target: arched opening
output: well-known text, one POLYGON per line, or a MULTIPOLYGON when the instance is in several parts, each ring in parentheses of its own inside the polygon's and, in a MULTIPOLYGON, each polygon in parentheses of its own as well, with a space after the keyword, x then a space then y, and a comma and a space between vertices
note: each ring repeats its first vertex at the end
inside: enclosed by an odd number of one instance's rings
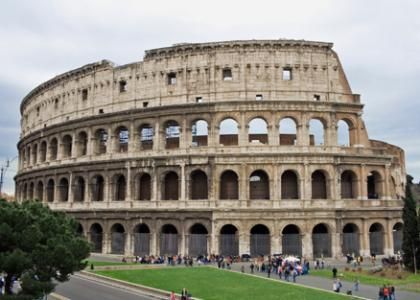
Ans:
POLYGON ((61 178, 59 182, 59 187, 58 185, 59 191, 59 200, 62 202, 66 202, 68 201, 69 187, 69 183, 67 179, 68 178, 61 178))
POLYGON ((166 224, 162 227, 160 237, 160 255, 168 255, 172 256, 178 254, 178 232, 176 228, 176 227, 171 224, 166 224))
POLYGON ((359 234, 359 230, 358 228, 355 224, 351 223, 347 223, 343 228, 343 240, 342 249, 343 255, 352 255, 354 258, 354 255, 359 255, 360 253, 359 234))
POLYGON ((285 255, 291 255, 302 256, 302 244, 300 232, 299 228, 295 225, 291 224, 285 227, 282 232, 282 253, 285 255))
POLYGON ((111 253, 114 254, 124 254, 125 242, 125 230, 124 228, 121 224, 117 223, 112 226, 111 231, 111 253))
POLYGON ((367 183, 368 199, 379 199, 381 198, 382 186, 382 180, 381 176, 378 172, 374 171, 373 171, 368 175, 367 179, 367 183))
POLYGON ((268 176, 265 172, 261 170, 257 170, 252 173, 249 179, 250 191, 250 198, 251 200, 260 199, 268 199, 270 198, 269 187, 269 180, 268 176))
POLYGON ((26 157, 27 163, 27 165, 30 166, 31 164, 31 147, 27 147, 26 153, 27 159, 26 157))
POLYGON ((53 179, 50 179, 49 181, 48 179, 46 191, 47 193, 47 200, 48 202, 52 202, 54 201, 55 183, 53 179))
POLYGON ((154 131, 153 127, 149 124, 143 124, 143 125, 139 127, 140 145, 141 150, 149 150, 153 149, 153 143, 154 131))
POLYGON ((172 121, 167 121, 165 124, 165 147, 166 149, 170 149, 179 148, 180 134, 181 130, 179 125, 176 121, 170 120, 172 121))
POLYGON ((40 151, 40 160, 41 162, 45 162, 46 161, 47 149, 47 145, 46 141, 42 141, 44 142, 41 142, 40 151))
POLYGON ((72 137, 69 135, 65 135, 62 140, 62 148, 63 158, 67 158, 71 157, 72 153, 72 137))
POLYGON ((93 201, 103 201, 104 199, 104 179, 101 175, 97 175, 92 178, 91 186, 92 200, 93 201))
POLYGON ((138 178, 138 182, 137 199, 140 200, 151 200, 151 176, 147 173, 142 173, 138 178))
POLYGON ((370 248, 371 254, 380 255, 384 254, 384 230, 383 226, 379 223, 375 223, 370 226, 369 230, 369 234, 370 248))
POLYGON ((29 185, 28 199, 31 200, 35 199, 33 198, 34 194, 34 184, 32 181, 29 185))
POLYGON ((38 181, 37 187, 36 190, 36 198, 42 202, 43 201, 44 191, 44 185, 42 181, 38 181))
POLYGON ((282 199, 298 199, 299 197, 298 180, 297 176, 295 172, 290 170, 287 170, 282 174, 281 179, 281 193, 282 199))
POLYGON ((83 156, 87 154, 87 151, 88 137, 87 133, 83 131, 82 131, 78 134, 77 153, 78 156, 83 156))
POLYGON ((331 257, 331 235, 329 232, 328 227, 324 224, 317 224, 313 229, 312 234, 313 254, 315 258, 318 257, 331 257))
POLYGON ((32 159, 34 166, 37 163, 38 159, 38 144, 34 144, 33 148, 32 149, 32 159))
POLYGON ((232 255, 230 256, 235 256, 239 255, 239 234, 237 229, 234 225, 228 224, 222 227, 220 231, 220 239, 219 243, 220 251, 219 251, 221 255, 225 256, 232 255))
POLYGON ((75 203, 76 202, 81 202, 85 201, 85 181, 83 177, 79 176, 75 178, 74 185, 74 190, 73 195, 75 203))
POLYGON ((341 198, 344 199, 353 199, 357 198, 357 178, 354 172, 349 170, 345 170, 341 175, 341 198))
POLYGON ((208 123, 204 120, 197 120, 195 121, 194 121, 191 127, 192 133, 192 146, 207 146, 208 144, 208 123))
POLYGON ((27 197, 28 191, 28 186, 26 182, 23 186, 23 197, 22 197, 24 201, 29 199, 27 197))
POLYGON ((97 155, 104 154, 107 152, 107 148, 108 134, 106 130, 104 129, 98 129, 95 133, 95 151, 97 155))
POLYGON ((319 170, 313 172, 311 177, 312 181, 312 199, 327 199, 327 187, 326 178, 323 172, 319 170))
POLYGON ((340 120, 337 124, 337 145, 340 146, 344 147, 348 147, 351 145, 350 132, 350 128, 347 122, 343 120, 340 120))
POLYGON ((279 139, 280 145, 296 145, 297 141, 297 129, 296 122, 291 118, 284 118, 280 121, 279 126, 279 139))
POLYGON ((250 143, 261 144, 268 144, 268 135, 267 124, 265 120, 261 118, 254 118, 248 123, 249 129, 248 140, 250 143))
POLYGON ((90 231, 90 241, 92 244, 92 252, 101 253, 102 253, 103 233, 103 231, 102 226, 97 223, 95 223, 91 226, 90 231))
POLYGON ((141 256, 150 254, 150 230, 149 228, 146 224, 142 223, 143 224, 138 224, 134 229, 134 254, 137 255, 141 256))
POLYGON ((50 142, 50 160, 56 160, 57 158, 58 147, 58 143, 56 138, 53 138, 50 142))
POLYGON ((393 226, 393 238, 394 250, 394 254, 398 254, 397 253, 402 251, 403 232, 403 223, 399 222, 393 226))
POLYGON ((190 228, 189 243, 189 255, 196 257, 202 255, 207 255, 207 240, 208 232, 204 225, 200 224, 201 223, 196 223, 190 228))
POLYGON ((200 170, 196 170, 191 173, 190 178, 191 195, 191 199, 195 200, 198 199, 208 199, 208 181, 206 173, 200 170))
POLYGON ((324 126, 322 122, 320 120, 316 119, 311 119, 309 123, 309 141, 311 146, 319 146, 324 145, 325 141, 324 140, 324 126))
POLYGON ((163 195, 162 200, 178 200, 179 198, 179 187, 178 176, 176 172, 171 171, 166 174, 164 178, 163 195))
POLYGON ((120 174, 121 175, 117 175, 114 177, 115 183, 115 200, 118 201, 124 201, 126 197, 126 181, 125 176, 120 174))
POLYGON ((396 194, 397 187, 395 179, 393 176, 390 176, 390 195, 392 198, 393 199, 399 199, 397 193, 396 194))
POLYGON ((238 145, 238 132, 239 134, 238 124, 235 120, 231 118, 228 118, 223 120, 220 124, 219 135, 219 143, 222 145, 227 146, 238 145))
POLYGON ((270 255, 271 252, 270 233, 269 229, 264 225, 260 224, 256 224, 258 225, 253 226, 250 232, 250 255, 253 256, 259 256, 270 255))
POLYGON ((232 171, 228 170, 228 171, 223 172, 220 179, 220 199, 239 199, 238 182, 238 177, 236 173, 232 171))
POLYGON ((115 148, 116 152, 124 153, 128 151, 129 133, 129 131, 126 127, 122 126, 121 126, 116 129, 115 134, 116 139, 115 148))
POLYGON ((84 235, 84 231, 83 226, 79 223, 77 223, 76 232, 77 235, 81 237, 85 236, 84 235))

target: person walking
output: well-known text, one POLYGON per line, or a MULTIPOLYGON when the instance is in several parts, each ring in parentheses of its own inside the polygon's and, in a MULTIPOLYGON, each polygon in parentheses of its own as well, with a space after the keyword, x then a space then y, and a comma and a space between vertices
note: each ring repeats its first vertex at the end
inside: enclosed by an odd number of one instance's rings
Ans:
POLYGON ((170 298, 170 300, 176 300, 176 297, 174 291, 171 291, 170 298))
POLYGON ((332 270, 334 280, 336 277, 337 279, 337 270, 335 266, 334 266, 332 270))
POLYGON ((354 291, 357 292, 359 291, 359 286, 360 282, 357 276, 354 281, 354 291))

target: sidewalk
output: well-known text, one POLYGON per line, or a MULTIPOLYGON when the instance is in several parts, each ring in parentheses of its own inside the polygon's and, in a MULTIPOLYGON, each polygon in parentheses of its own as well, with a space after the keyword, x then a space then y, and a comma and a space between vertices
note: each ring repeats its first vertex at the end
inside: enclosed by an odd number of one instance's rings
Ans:
MULTIPOLYGON (((320 277, 308 275, 298 276, 296 279, 296 283, 304 285, 318 288, 330 291, 332 290, 333 283, 333 279, 328 279, 320 277)), ((357 292, 353 291, 353 295, 358 296, 365 298, 372 299, 378 299, 379 287, 363 284, 359 284, 359 291, 357 292)), ((409 292, 396 289, 396 299, 401 300, 409 300, 420 299, 420 293, 409 292)), ((245 273, 250 273, 249 263, 234 263, 231 270, 239 272, 243 264, 245 267, 245 273)), ((341 294, 345 294, 347 290, 352 290, 353 282, 341 281, 343 285, 341 294)), ((254 276, 255 275, 263 277, 267 277, 267 273, 254 272, 254 276)), ((274 273, 271 273, 271 279, 279 279, 278 275, 274 273)), ((282 280, 284 282, 284 276, 282 280)))

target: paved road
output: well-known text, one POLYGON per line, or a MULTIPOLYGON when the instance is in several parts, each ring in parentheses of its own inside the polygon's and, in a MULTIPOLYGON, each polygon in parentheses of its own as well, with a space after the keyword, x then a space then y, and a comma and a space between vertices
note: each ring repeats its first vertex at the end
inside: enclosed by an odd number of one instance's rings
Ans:
POLYGON ((68 282, 60 283, 56 288, 55 293, 70 299, 73 300, 117 300, 156 300, 156 298, 150 297, 139 293, 126 287, 121 287, 111 286, 101 282, 76 275, 72 276, 68 282))

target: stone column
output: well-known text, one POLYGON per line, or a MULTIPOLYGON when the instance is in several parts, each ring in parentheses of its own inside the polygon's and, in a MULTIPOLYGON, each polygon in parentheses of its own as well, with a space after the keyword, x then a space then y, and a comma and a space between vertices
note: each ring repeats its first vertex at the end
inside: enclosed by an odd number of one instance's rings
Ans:
POLYGON ((384 229, 384 236, 385 234, 384 242, 385 240, 384 247, 384 254, 387 255, 394 255, 394 249, 393 230, 393 226, 390 220, 386 220, 386 225, 384 229))
POLYGON ((125 245, 124 254, 129 256, 133 256, 134 254, 134 250, 132 246, 133 245, 132 241, 133 237, 132 233, 128 232, 126 232, 125 234, 124 232, 125 238, 125 245))
POLYGON ((369 257, 370 255, 370 251, 369 234, 369 230, 368 225, 366 220, 363 220, 363 225, 361 242, 361 246, 360 253, 362 256, 369 257))
POLYGON ((69 174, 69 179, 68 196, 68 201, 69 203, 73 203, 74 202, 73 195, 73 174, 71 171, 69 174))
POLYGON ((249 254, 250 252, 250 234, 248 233, 243 233, 239 234, 239 255, 245 254, 249 254))
POLYGON ((130 163, 128 160, 126 163, 127 177, 127 181, 126 179, 127 184, 126 189, 126 202, 127 200, 131 202, 133 201, 133 199, 131 193, 132 192, 131 185, 132 180, 131 179, 131 168, 130 163))
POLYGON ((110 234, 107 232, 103 232, 102 237, 103 235, 102 248, 102 253, 107 254, 111 252, 110 249, 111 251, 110 234))
POLYGON ((302 255, 308 259, 312 258, 313 256, 312 236, 312 234, 310 233, 305 233, 303 234, 302 235, 302 255))
POLYGON ((334 232, 334 230, 331 234, 331 241, 332 253, 331 253, 333 258, 337 259, 341 257, 342 256, 342 252, 340 240, 340 232, 334 232))
POLYGON ((189 127, 188 126, 186 117, 184 114, 182 122, 182 126, 180 134, 181 134, 180 139, 180 143, 179 148, 184 149, 188 148, 190 144, 189 142, 189 138, 191 134, 191 131, 189 127))
POLYGON ((181 170, 181 187, 180 200, 184 201, 187 200, 186 195, 186 187, 185 170, 185 164, 184 162, 180 164, 181 170))
POLYGON ((108 175, 106 175, 104 179, 104 202, 108 202, 112 201, 112 192, 110 179, 108 175))
POLYGON ((153 170, 151 175, 152 179, 152 195, 151 200, 155 202, 160 201, 161 195, 160 191, 158 190, 158 186, 159 176, 158 176, 156 167, 153 167, 153 170))
POLYGON ((160 126, 160 121, 161 120, 157 119, 154 125, 155 125, 153 135, 153 151, 158 151, 160 148, 160 141, 161 137, 160 126))
POLYGON ((385 200, 391 200, 392 198, 390 188, 390 166, 391 165, 387 164, 385 166, 385 176, 383 188, 383 194, 381 198, 385 200))
POLYGON ((359 186, 358 195, 358 199, 362 200, 366 200, 368 199, 367 194, 367 181, 366 172, 366 168, 365 164, 361 164, 360 169, 360 175, 359 186))
POLYGON ((158 251, 157 238, 157 234, 156 232, 152 232, 150 235, 150 254, 154 255, 158 255, 158 251))
POLYGON ((248 198, 249 192, 249 188, 248 179, 247 168, 245 163, 242 163, 240 167, 241 168, 241 172, 238 174, 239 178, 239 186, 238 184, 239 192, 239 200, 241 201, 241 205, 242 203, 246 204, 249 200, 249 196, 248 198))
POLYGON ((279 237, 276 233, 272 233, 274 234, 271 234, 271 251, 270 249, 271 254, 279 253, 283 253, 282 252, 281 235, 281 233, 279 237))
POLYGON ((241 113, 239 122, 239 128, 238 145, 240 146, 244 146, 248 145, 247 132, 248 128, 248 124, 246 124, 245 118, 245 114, 243 113, 241 113))

